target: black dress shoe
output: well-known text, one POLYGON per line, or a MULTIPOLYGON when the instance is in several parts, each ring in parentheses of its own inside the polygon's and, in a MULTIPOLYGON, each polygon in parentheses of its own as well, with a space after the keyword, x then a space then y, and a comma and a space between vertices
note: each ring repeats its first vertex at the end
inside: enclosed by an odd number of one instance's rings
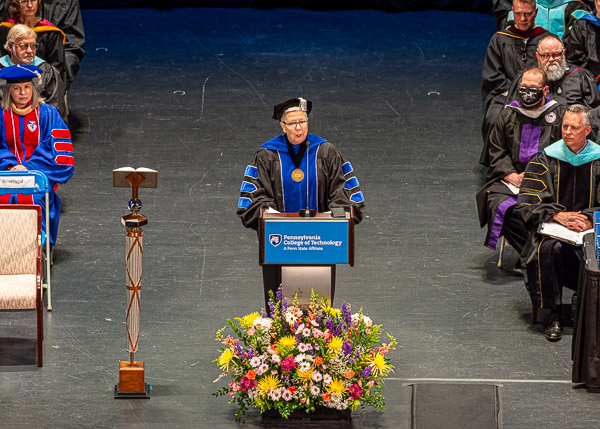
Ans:
POLYGON ((544 333, 545 338, 549 341, 554 342, 561 340, 562 336, 562 329, 559 321, 555 319, 546 329, 544 333))

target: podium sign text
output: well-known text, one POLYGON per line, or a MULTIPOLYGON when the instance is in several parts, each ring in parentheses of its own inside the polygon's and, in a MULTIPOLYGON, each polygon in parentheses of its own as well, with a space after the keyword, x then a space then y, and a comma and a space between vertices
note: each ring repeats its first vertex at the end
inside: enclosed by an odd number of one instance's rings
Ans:
POLYGON ((264 216, 264 253, 262 263, 267 264, 346 264, 350 262, 349 220, 332 218, 271 218, 264 216))

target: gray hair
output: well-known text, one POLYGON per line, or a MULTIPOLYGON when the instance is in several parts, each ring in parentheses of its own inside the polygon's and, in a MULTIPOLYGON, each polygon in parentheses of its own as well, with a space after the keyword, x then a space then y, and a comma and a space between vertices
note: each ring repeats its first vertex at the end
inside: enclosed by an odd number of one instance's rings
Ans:
POLYGON ((537 44, 537 46, 538 48, 540 44, 546 40, 551 39, 557 41, 561 46, 564 50, 564 43, 562 39, 558 36, 556 34, 550 33, 548 33, 540 39, 537 44))
MULTIPOLYGON (((2 98, 0 106, 1 106, 3 110, 11 110, 13 102, 10 93, 12 87, 15 83, 7 83, 4 87, 2 91, 2 98)), ((44 100, 40 97, 35 85, 31 81, 32 87, 32 100, 31 107, 34 109, 38 107, 44 100)))
POLYGON ((590 109, 585 106, 581 104, 574 104, 570 106, 569 106, 565 113, 569 112, 571 113, 580 114, 584 115, 582 117, 584 125, 585 126, 591 126, 591 116, 590 109))
POLYGON ((34 36, 37 42, 37 33, 30 27, 23 24, 15 24, 10 30, 7 35, 7 39, 4 48, 10 52, 9 43, 16 43, 24 38, 28 37, 32 35, 34 36))

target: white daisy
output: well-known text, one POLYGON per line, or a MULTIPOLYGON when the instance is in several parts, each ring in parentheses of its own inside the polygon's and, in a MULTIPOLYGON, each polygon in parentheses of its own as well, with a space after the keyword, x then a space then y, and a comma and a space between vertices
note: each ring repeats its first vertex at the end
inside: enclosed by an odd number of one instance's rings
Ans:
POLYGON ((310 389, 311 394, 316 397, 317 396, 319 395, 320 391, 319 387, 315 385, 313 385, 310 389))
POLYGON ((273 401, 278 401, 281 397, 282 395, 280 390, 279 389, 275 389, 277 390, 270 392, 269 396, 270 396, 273 401))
POLYGON ((255 368, 261 364, 261 360, 260 358, 255 356, 256 357, 251 358, 250 363, 251 366, 255 368))
POLYGON ((323 377, 321 373, 315 370, 312 374, 312 378, 313 378, 315 382, 317 382, 321 381, 323 377))
POLYGON ((329 385, 331 383, 332 379, 332 378, 329 374, 325 374, 324 376, 323 374, 323 384, 325 385, 329 385))
POLYGON ((293 395, 289 390, 285 389, 285 391, 281 394, 282 398, 286 401, 290 401, 293 399, 293 395))
POLYGON ((305 361, 304 361, 300 363, 298 368, 300 372, 307 372, 310 368, 311 366, 309 362, 305 361))

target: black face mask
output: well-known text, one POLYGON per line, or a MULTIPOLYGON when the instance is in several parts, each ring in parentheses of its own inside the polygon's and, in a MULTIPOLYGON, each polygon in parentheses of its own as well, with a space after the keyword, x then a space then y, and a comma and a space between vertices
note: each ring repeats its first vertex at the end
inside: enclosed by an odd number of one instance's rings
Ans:
POLYGON ((532 107, 538 104, 542 99, 544 95, 543 91, 543 87, 541 88, 531 88, 519 86, 518 91, 518 97, 520 102, 522 106, 527 108, 532 107))

